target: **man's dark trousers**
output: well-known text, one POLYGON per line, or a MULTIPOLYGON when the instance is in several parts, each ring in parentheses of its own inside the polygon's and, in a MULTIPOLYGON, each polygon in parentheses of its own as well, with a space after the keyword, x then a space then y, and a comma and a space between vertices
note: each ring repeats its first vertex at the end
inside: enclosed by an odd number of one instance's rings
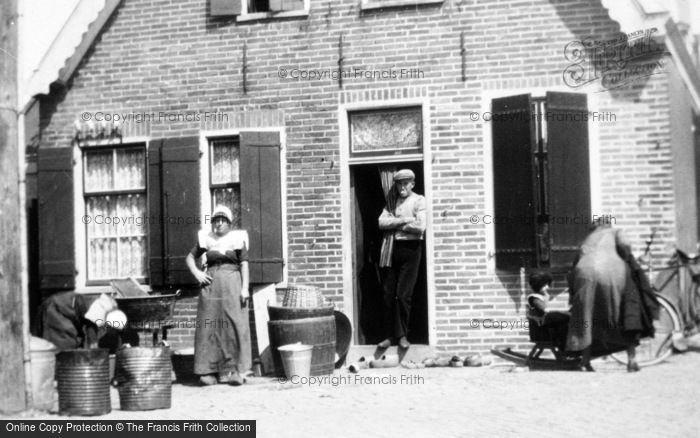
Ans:
POLYGON ((383 269, 384 279, 383 283, 385 312, 384 317, 384 330, 387 337, 399 338, 407 335, 412 297, 420 265, 422 254, 422 240, 395 240, 392 256, 392 267, 383 269))

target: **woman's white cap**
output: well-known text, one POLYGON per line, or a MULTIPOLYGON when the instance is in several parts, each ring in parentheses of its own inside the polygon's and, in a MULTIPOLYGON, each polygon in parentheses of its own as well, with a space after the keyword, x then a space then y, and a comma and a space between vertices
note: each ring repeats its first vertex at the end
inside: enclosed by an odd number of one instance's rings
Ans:
POLYGON ((127 317, 122 311, 117 309, 112 311, 107 314, 105 318, 106 326, 118 330, 123 330, 127 322, 127 317))
POLYGON ((94 323, 99 327, 104 325, 107 313, 117 308, 116 301, 112 298, 105 294, 101 294, 90 306, 84 316, 88 320, 94 323))
POLYGON ((221 205, 217 205, 219 206, 216 206, 212 214, 212 220, 217 217, 225 217, 229 222, 233 222, 233 215, 231 211, 228 207, 221 205))

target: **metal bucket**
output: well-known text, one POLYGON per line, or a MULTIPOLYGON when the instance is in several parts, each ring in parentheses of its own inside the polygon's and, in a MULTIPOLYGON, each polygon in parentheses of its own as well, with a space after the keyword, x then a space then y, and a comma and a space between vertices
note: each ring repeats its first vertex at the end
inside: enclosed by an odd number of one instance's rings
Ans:
POLYGON ((109 366, 109 351, 105 349, 77 349, 60 351, 56 356, 56 376, 59 398, 59 413, 63 415, 83 415, 87 416, 107 414, 111 412, 109 366))
POLYGON ((277 377, 285 375, 282 359, 278 348, 285 345, 299 343, 313 346, 310 375, 317 376, 332 374, 334 369, 336 349, 336 332, 334 316, 290 320, 268 321, 268 331, 271 350, 277 377))
POLYGON ((284 369, 287 379, 292 380, 295 376, 299 378, 307 378, 310 376, 310 372, 313 346, 300 344, 293 344, 289 345, 281 346, 278 349, 281 355, 284 369))
POLYGON ((48 411, 56 411, 57 394, 55 384, 56 347, 51 343, 43 339, 32 336, 30 345, 31 369, 31 380, 33 404, 34 409, 48 411))
POLYGON ((194 348, 187 348, 189 349, 179 350, 172 353, 171 360, 176 379, 180 383, 189 383, 197 381, 198 377, 194 372, 194 348))
POLYGON ((166 347, 156 347, 152 348, 140 347, 122 348, 117 353, 116 378, 120 401, 120 408, 127 411, 140 410, 167 409, 171 407, 171 393, 172 386, 171 377, 172 369, 170 348, 166 347))

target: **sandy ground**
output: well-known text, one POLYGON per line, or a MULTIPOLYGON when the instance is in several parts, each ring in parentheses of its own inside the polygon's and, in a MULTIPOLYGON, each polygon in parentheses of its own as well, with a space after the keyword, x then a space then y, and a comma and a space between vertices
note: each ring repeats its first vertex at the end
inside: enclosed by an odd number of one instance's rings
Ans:
MULTIPOLYGON (((700 437, 700 352, 672 356, 666 363, 631 374, 616 363, 597 363, 597 373, 546 371, 528 371, 501 365, 482 368, 435 368, 411 370, 401 368, 364 370, 354 375, 345 371, 307 385, 282 383, 270 378, 254 378, 242 387, 218 386, 202 387, 173 384, 172 409, 130 412, 120 410, 117 389, 112 389, 112 413, 95 419, 198 419, 257 420, 258 437, 409 437, 534 436, 543 437, 574 436, 653 436, 700 437)), ((11 418, 54 419, 68 418, 39 412, 26 412, 11 418)))

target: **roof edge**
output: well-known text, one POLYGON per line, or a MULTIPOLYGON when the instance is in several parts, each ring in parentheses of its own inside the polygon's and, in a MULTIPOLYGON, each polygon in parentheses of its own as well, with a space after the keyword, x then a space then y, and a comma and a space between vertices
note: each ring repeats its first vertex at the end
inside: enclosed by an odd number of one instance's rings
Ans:
POLYGON ((95 20, 89 26, 87 31, 83 34, 83 38, 73 53, 66 61, 65 66, 58 72, 58 78, 53 82, 62 86, 66 85, 77 69, 88 51, 96 39, 102 31, 104 26, 123 0, 106 0, 104 8, 100 12, 95 20))

